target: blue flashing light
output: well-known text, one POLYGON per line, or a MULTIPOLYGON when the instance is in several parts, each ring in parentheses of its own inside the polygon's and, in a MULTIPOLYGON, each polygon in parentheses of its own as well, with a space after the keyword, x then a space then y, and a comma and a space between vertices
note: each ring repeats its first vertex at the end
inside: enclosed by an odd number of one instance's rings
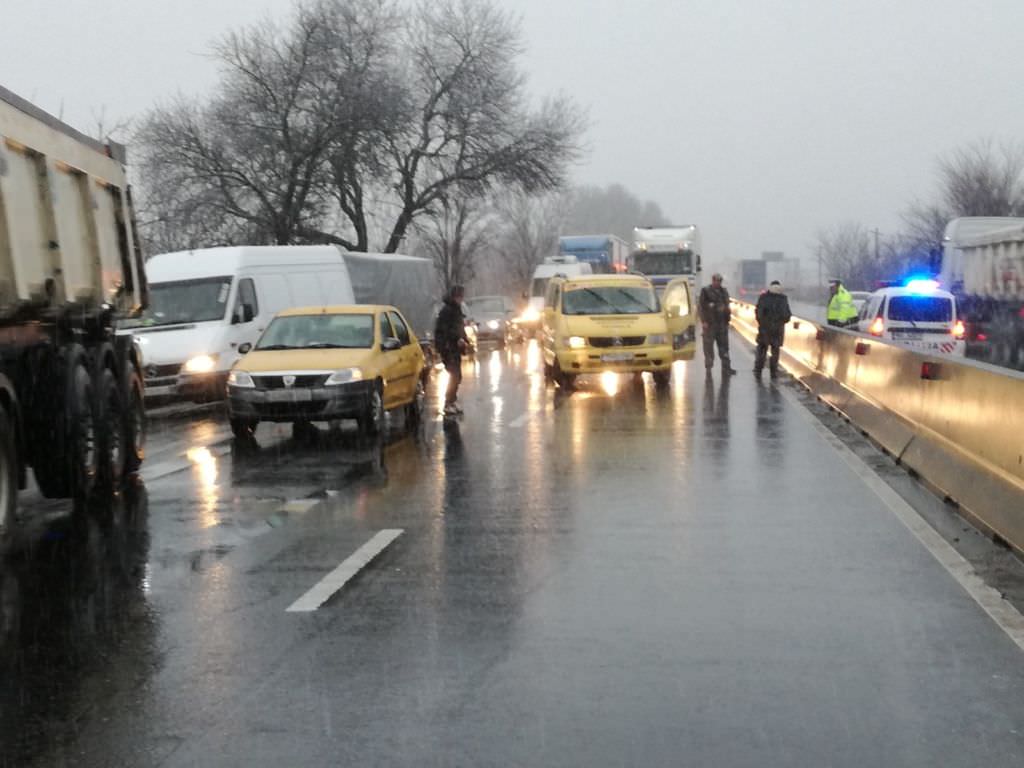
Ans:
POLYGON ((933 279, 914 278, 909 280, 904 284, 907 289, 917 294, 924 294, 931 293, 939 289, 940 283, 933 279))

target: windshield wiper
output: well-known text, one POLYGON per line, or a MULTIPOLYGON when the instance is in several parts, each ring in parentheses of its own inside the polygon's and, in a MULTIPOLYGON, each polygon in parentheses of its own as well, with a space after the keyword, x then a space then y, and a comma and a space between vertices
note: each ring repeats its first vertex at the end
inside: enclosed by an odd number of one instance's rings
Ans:
POLYGON ((259 346, 256 350, 263 351, 275 351, 297 349, 302 348, 289 345, 281 344, 272 344, 274 345, 259 346))
POLYGON ((302 348, 309 349, 344 349, 359 348, 352 345, 346 345, 324 342, 318 342, 306 345, 302 348))

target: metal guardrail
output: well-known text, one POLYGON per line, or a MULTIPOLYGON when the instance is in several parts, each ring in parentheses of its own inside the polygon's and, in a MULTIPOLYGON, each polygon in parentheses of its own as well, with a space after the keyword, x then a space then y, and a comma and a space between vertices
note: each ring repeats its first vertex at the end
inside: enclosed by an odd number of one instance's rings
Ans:
MULTIPOLYGON (((783 361, 792 373, 814 393, 842 413, 901 462, 961 508, 965 515, 1024 553, 1024 374, 969 360, 925 355, 853 332, 795 317, 787 327, 783 361)), ((757 334, 753 305, 734 301, 734 327, 752 342, 757 334)))

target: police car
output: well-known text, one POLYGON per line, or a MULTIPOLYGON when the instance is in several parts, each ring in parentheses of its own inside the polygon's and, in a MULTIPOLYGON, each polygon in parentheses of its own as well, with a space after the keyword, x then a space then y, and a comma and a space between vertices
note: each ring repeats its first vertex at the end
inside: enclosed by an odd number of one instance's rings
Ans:
POLYGON ((899 287, 887 287, 873 292, 861 309, 857 326, 861 332, 919 352, 936 355, 965 356, 965 325, 959 317, 956 299, 952 293, 942 289, 936 280, 914 279, 899 287))

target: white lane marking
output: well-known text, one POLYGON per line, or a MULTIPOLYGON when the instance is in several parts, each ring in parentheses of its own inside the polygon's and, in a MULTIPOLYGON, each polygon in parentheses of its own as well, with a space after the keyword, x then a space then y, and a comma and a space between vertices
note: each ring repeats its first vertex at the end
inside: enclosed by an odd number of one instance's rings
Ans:
POLYGON ((835 449, 853 471, 874 493, 1003 631, 1024 651, 1024 616, 995 589, 988 585, 975 571, 972 565, 953 547, 905 500, 876 474, 874 470, 836 436, 788 389, 779 387, 784 396, 802 412, 823 439, 835 449))
POLYGON ((401 529, 387 529, 379 532, 286 609, 286 612, 310 612, 315 611, 405 531, 401 529))
POLYGON ((294 514, 302 514, 307 512, 314 507, 321 503, 322 499, 310 498, 308 499, 298 499, 289 501, 282 506, 278 511, 294 514))
MULTIPOLYGON (((187 456, 183 455, 175 458, 150 464, 144 463, 140 473, 144 481, 152 482, 191 468, 196 465, 187 456)), ((206 447, 214 457, 220 457, 230 453, 230 446, 212 444, 206 447)))
POLYGON ((521 428, 525 425, 529 418, 529 412, 524 413, 512 421, 508 424, 509 428, 513 429, 517 429, 521 428))

